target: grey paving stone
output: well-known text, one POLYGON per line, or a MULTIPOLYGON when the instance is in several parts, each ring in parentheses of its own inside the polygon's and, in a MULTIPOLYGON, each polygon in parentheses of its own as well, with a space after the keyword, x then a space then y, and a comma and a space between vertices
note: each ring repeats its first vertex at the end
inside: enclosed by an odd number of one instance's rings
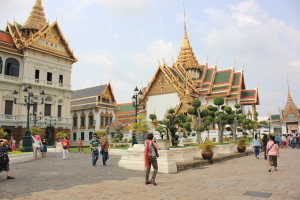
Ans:
POLYGON ((269 198, 272 194, 272 193, 259 192, 255 191, 248 191, 243 195, 257 197, 265 198, 269 198))

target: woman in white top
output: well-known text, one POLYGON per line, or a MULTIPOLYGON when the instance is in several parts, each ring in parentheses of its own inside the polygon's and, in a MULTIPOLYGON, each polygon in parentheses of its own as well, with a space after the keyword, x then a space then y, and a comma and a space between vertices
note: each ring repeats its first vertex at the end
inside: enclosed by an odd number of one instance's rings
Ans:
POLYGON ((258 155, 259 157, 260 145, 260 141, 257 137, 257 135, 255 135, 255 137, 252 141, 252 143, 253 149, 255 153, 255 157, 258 159, 259 159, 258 155))
POLYGON ((39 135, 35 135, 34 138, 31 134, 31 136, 34 141, 33 146, 33 150, 34 154, 33 154, 35 159, 41 159, 41 150, 42 146, 41 137, 39 135))

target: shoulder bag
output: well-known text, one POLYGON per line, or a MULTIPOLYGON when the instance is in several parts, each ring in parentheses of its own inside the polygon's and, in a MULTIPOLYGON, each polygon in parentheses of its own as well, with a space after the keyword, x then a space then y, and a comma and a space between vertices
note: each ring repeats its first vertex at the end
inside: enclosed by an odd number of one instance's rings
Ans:
POLYGON ((103 154, 103 152, 105 148, 107 141, 106 141, 103 147, 103 148, 100 149, 100 154, 103 154))

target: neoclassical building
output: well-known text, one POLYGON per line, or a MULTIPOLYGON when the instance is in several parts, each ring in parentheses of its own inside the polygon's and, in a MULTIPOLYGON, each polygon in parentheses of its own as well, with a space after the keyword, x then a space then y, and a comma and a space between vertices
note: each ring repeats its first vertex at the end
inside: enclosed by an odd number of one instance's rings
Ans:
POLYGON ((71 98, 71 107, 72 127, 71 140, 73 144, 80 138, 84 144, 90 144, 88 143, 92 138, 92 134, 96 131, 104 131, 114 122, 115 118, 115 113, 119 109, 117 105, 111 85, 110 83, 98 86, 74 91, 71 98))
POLYGON ((291 93, 289 87, 288 90, 288 94, 286 106, 282 109, 279 109, 279 114, 270 114, 269 118, 270 122, 270 125, 271 133, 280 134, 299 133, 300 127, 300 108, 297 107, 292 98, 291 93))
POLYGON ((34 95, 32 98, 34 102, 41 102, 39 94, 42 90, 46 93, 44 103, 36 106, 32 106, 30 110, 31 116, 30 126, 35 125, 42 128, 47 128, 52 130, 47 131, 47 138, 50 133, 55 136, 54 132, 58 130, 69 131, 72 125, 70 114, 71 82, 71 74, 72 66, 77 60, 74 55, 57 22, 50 24, 47 22, 41 0, 36 0, 31 12, 27 20, 23 25, 16 22, 12 23, 8 22, 5 29, 0 31, 0 127, 20 140, 25 131, 27 117, 26 119, 27 112, 26 107, 22 105, 14 104, 14 99, 13 92, 17 90, 16 103, 24 103, 24 96, 28 96, 28 92, 23 92, 24 88, 30 85, 34 95))
POLYGON ((177 113, 185 113, 188 108, 192 106, 190 104, 193 99, 200 99, 203 107, 212 104, 215 97, 224 97, 226 105, 233 106, 237 103, 241 105, 245 114, 245 106, 250 106, 252 109, 252 113, 256 113, 256 105, 259 105, 259 101, 258 88, 252 89, 246 89, 244 78, 244 71, 243 69, 236 71, 234 66, 224 70, 217 70, 218 66, 209 67, 208 63, 203 64, 199 64, 190 45, 186 29, 186 21, 184 24, 184 36, 181 48, 176 62, 174 62, 172 66, 168 66, 164 63, 159 65, 152 79, 149 83, 144 93, 142 100, 143 107, 147 113, 147 117, 151 114, 156 114, 159 121, 163 119, 167 110, 174 107, 177 113))

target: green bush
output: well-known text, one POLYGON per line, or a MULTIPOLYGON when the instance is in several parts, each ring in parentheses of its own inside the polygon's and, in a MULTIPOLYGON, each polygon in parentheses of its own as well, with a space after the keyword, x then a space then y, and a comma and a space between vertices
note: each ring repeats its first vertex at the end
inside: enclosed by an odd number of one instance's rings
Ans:
POLYGON ((193 133, 192 132, 192 136, 195 136, 197 134, 193 133))
POLYGON ((17 150, 17 151, 24 152, 24 148, 23 147, 19 147, 17 150))
POLYGON ((119 138, 113 138, 112 141, 112 143, 119 143, 119 138))

